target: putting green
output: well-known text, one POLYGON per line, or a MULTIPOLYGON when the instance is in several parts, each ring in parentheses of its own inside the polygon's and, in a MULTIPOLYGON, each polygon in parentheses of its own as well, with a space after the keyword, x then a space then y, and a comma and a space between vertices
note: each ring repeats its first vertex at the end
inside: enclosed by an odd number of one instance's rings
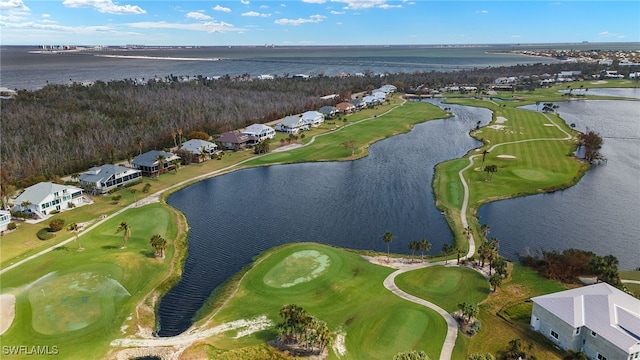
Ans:
POLYGON ((522 169, 511 169, 512 173, 517 176, 524 179, 532 181, 548 181, 558 177, 551 172, 544 170, 522 169))
POLYGON ((275 288, 286 288, 310 281, 325 273, 330 265, 330 259, 328 255, 315 250, 302 250, 294 253, 288 256, 277 264, 270 270, 265 275, 263 279, 264 283, 269 286, 275 288))
POLYGON ((109 272, 91 271, 78 271, 65 274, 50 276, 33 284, 28 291, 28 297, 32 312, 32 325, 34 330, 44 335, 54 335, 82 329, 98 321, 104 316, 110 316, 105 312, 113 312, 106 310, 115 308, 115 302, 125 296, 130 296, 129 292, 116 280, 111 278, 109 272))

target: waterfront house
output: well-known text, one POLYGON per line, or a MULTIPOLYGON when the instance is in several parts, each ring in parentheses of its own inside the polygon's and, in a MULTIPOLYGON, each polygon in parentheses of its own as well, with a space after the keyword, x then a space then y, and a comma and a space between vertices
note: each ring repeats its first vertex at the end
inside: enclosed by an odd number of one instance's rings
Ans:
POLYGON ((325 119, 330 119, 338 115, 339 112, 337 108, 333 106, 324 106, 317 110, 324 115, 325 119))
POLYGON ((157 176, 163 172, 174 170, 176 165, 175 162, 180 160, 179 155, 158 150, 152 150, 138 156, 133 159, 132 164, 133 167, 141 171, 143 176, 149 176, 147 177, 157 176), (161 158, 162 164, 157 164, 161 158))
POLYGON ((278 131, 290 134, 297 134, 301 131, 305 130, 309 130, 309 125, 306 125, 301 115, 291 115, 286 117, 276 124, 275 129, 278 131))
POLYGON ((0 210, 0 231, 6 231, 8 227, 8 225, 11 221, 11 216, 10 211, 4 210, 0 210))
POLYGON ((320 126, 324 121, 324 115, 321 113, 317 111, 308 111, 302 114, 302 119, 305 125, 316 127, 320 126))
POLYGON ((13 209, 14 211, 29 212, 40 218, 44 218, 53 211, 60 211, 75 207, 83 202, 83 189, 72 186, 56 184, 51 182, 41 182, 25 189, 24 192, 17 197, 13 209))
POLYGON ((596 284, 532 298, 533 308, 530 322, 532 329, 541 333, 559 347, 565 350, 583 351, 590 360, 617 360, 640 359, 640 300, 606 283, 596 284))
POLYGON ((257 139, 251 136, 244 134, 237 130, 226 132, 220 135, 215 141, 221 144, 224 149, 237 151, 246 147, 250 143, 256 142, 257 139))
POLYGON ((190 161, 186 162, 202 162, 215 153, 218 148, 216 144, 211 142, 199 139, 192 139, 183 143, 180 148, 180 155, 185 154, 187 158, 190 158, 190 161))
POLYGON ((373 106, 381 104, 383 100, 380 99, 371 95, 367 96, 365 96, 362 100, 362 102, 366 104, 367 107, 373 107, 373 106))
POLYGON ((266 125, 262 124, 252 124, 246 128, 242 133, 251 137, 257 141, 257 142, 261 142, 265 139, 272 139, 275 137, 276 133, 274 129, 266 125))
POLYGON ((86 172, 80 175, 78 179, 80 183, 85 189, 90 188, 94 193, 103 194, 120 187, 123 187, 138 180, 142 177, 142 173, 140 170, 128 168, 122 166, 110 164, 106 164, 98 167, 92 167, 86 172))
POLYGON ((350 102, 356 109, 356 111, 361 110, 366 107, 366 105, 362 100, 358 99, 354 99, 350 100, 350 102))
POLYGON ((397 91, 397 87, 393 85, 387 84, 382 86, 381 85, 380 90, 381 90, 388 94, 393 93, 394 93, 397 91))
POLYGON ((335 105, 339 113, 344 114, 350 114, 356 111, 356 107, 352 104, 349 102, 342 102, 335 105))

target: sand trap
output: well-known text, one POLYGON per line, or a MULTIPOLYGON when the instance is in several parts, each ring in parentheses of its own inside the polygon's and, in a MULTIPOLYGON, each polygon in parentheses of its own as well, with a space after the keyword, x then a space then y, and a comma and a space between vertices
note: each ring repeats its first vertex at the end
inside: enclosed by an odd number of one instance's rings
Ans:
POLYGON ((591 82, 591 84, 605 84, 609 82, 604 80, 599 80, 597 81, 591 82))
POLYGON ((554 124, 546 123, 542 125, 549 127, 554 127, 555 125, 554 124))
POLYGON ((489 128, 497 130, 502 130, 506 127, 503 125, 490 125, 486 127, 489 128))
POLYGON ((16 299, 14 295, 10 294, 2 294, 0 297, 0 335, 2 335, 5 331, 9 329, 14 319, 15 313, 15 305, 16 299))
POLYGON ((335 354, 339 357, 346 355, 347 351, 347 350, 345 346, 345 340, 346 334, 342 331, 340 331, 340 332, 336 334, 336 337, 333 345, 332 348, 335 354))
POLYGON ((499 116, 496 119, 496 124, 501 124, 509 120, 503 117, 499 116))
POLYGON ((516 159, 516 156, 510 155, 498 155, 495 157, 502 159, 516 159))

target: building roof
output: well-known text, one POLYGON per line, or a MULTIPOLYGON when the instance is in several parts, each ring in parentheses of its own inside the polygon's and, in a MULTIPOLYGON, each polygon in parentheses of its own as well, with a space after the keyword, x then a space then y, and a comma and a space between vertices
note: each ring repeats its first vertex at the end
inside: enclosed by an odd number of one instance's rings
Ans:
POLYGON ((193 154, 199 155, 203 152, 200 150, 205 149, 212 147, 216 148, 217 147, 214 143, 207 141, 199 139, 192 139, 185 142, 181 145, 181 149, 189 152, 193 154))
POLYGON ((355 108, 355 107, 352 103, 348 102, 343 102, 336 104, 336 106, 335 106, 338 110, 345 111, 355 108))
POLYGON ((220 136, 216 141, 223 143, 239 144, 243 144, 247 142, 253 138, 248 135, 244 134, 237 130, 233 130, 233 131, 226 132, 220 135, 220 136))
POLYGON ((268 133, 270 129, 271 130, 273 131, 273 129, 272 128, 266 125, 262 124, 253 124, 247 127, 246 127, 244 131, 243 132, 244 134, 253 135, 260 135, 264 133, 268 133))
POLYGON ((152 150, 137 156, 133 159, 132 163, 137 166, 141 166, 152 167, 157 165, 157 159, 160 154, 165 157, 165 161, 171 161, 176 159, 180 159, 180 157, 174 154, 163 151, 157 150, 152 150))
POLYGON ((585 326, 621 349, 628 351, 634 346, 640 346, 640 300, 606 283, 600 283, 592 285, 532 298, 532 301, 550 312, 574 328, 585 326))
POLYGON ((337 108, 333 106, 322 106, 318 111, 326 115, 327 114, 332 114, 336 112, 337 110, 337 108))
POLYGON ((302 119, 305 121, 311 121, 324 120, 324 115, 321 113, 317 111, 307 111, 302 114, 302 119))
POLYGON ((279 122, 280 125, 285 127, 292 128, 301 127, 303 124, 302 117, 299 115, 291 115, 286 117, 279 122))
POLYGON ((109 164, 105 164, 98 167, 93 167, 86 173, 84 173, 79 176, 79 180, 82 182, 98 183, 97 182, 105 180, 115 174, 130 172, 140 172, 139 170, 133 169, 128 168, 117 165, 109 164))
POLYGON ((46 197, 54 193, 59 192, 66 190, 68 194, 78 193, 83 190, 74 186, 62 185, 49 182, 42 182, 24 189, 26 190, 15 199, 15 204, 19 205, 25 202, 29 202, 34 205, 39 204, 46 199, 46 197))

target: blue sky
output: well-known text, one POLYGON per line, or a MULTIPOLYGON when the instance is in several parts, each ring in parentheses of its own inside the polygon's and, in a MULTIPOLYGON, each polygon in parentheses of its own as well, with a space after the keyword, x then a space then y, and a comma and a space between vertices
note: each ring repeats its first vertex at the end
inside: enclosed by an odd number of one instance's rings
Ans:
POLYGON ((118 45, 131 44, 154 45, 371 45, 436 44, 475 44, 589 42, 640 42, 640 1, 447 1, 413 0, 303 0, 281 1, 228 0, 212 1, 140 0, 0 0, 0 39, 2 45, 118 45))

